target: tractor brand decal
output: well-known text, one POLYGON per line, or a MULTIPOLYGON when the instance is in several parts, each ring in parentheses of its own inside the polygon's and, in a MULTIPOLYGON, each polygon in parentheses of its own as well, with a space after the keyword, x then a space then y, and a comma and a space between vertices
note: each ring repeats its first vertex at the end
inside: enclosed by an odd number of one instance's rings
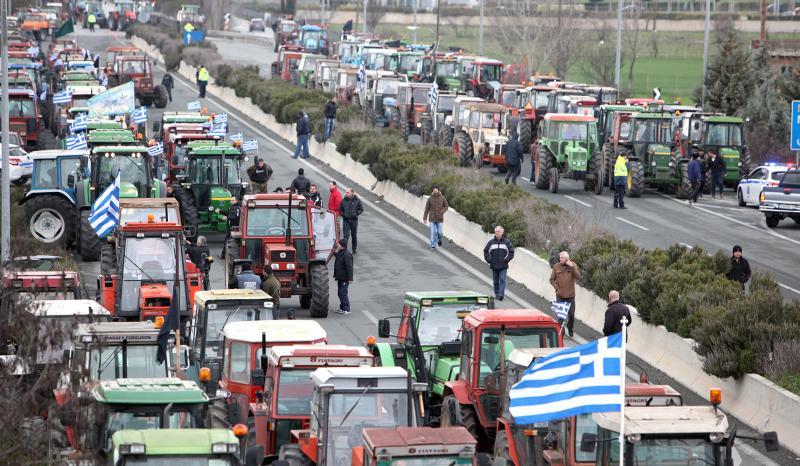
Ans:
POLYGON ((413 447, 409 449, 409 454, 414 454, 418 455, 427 454, 432 455, 441 454, 445 454, 449 453, 449 449, 437 448, 417 448, 413 447))
POLYGON ((149 335, 145 334, 144 335, 140 334, 133 334, 129 335, 98 335, 97 339, 106 342, 121 342, 126 339, 129 342, 153 342, 157 341, 157 334, 153 334, 149 335))

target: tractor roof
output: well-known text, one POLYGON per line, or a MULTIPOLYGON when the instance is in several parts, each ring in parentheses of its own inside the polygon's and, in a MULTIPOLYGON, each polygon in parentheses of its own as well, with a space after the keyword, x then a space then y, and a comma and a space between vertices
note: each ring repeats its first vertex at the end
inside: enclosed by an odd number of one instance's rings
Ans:
POLYGON ((440 301, 445 300, 472 299, 487 298, 490 296, 489 295, 482 293, 471 291, 425 291, 423 292, 406 292, 406 299, 411 299, 418 300, 427 299, 440 301))
POLYGON ((165 113, 162 118, 163 123, 204 123, 211 120, 211 116, 193 112, 184 113, 178 112, 173 113, 165 113))
POLYGON ((77 157, 89 155, 89 150, 77 150, 55 149, 49 149, 47 150, 42 150, 31 152, 27 155, 34 160, 49 160, 61 157, 77 157))
POLYGON ((120 209, 131 208, 135 209, 138 208, 178 208, 179 205, 176 199, 167 197, 168 198, 124 198, 120 199, 120 209))
POLYGON ((469 102, 464 105, 464 109, 469 109, 473 111, 485 112, 490 113, 506 113, 508 110, 508 108, 501 104, 481 102, 469 102))
POLYGON ((672 120, 674 116, 670 113, 664 112, 640 112, 634 113, 632 116, 633 119, 643 119, 664 120, 672 120))
POLYGON ((126 339, 129 344, 157 344, 157 340, 159 328, 155 327, 152 322, 147 321, 143 322, 105 322, 86 324, 79 324, 76 334, 81 336, 81 341, 85 341, 92 335, 92 340, 96 340, 101 344, 119 343, 126 339))
POLYGON ((643 108, 641 106, 633 105, 625 105, 609 104, 601 105, 601 109, 605 111, 610 111, 614 112, 623 111, 639 111, 643 108))
POLYGON ((95 315, 100 316, 111 316, 110 312, 100 304, 93 300, 82 299, 80 300, 38 300, 33 302, 33 306, 29 307, 29 311, 34 315, 42 317, 59 317, 95 315))
MULTIPOLYGON (((189 133, 183 132, 181 133, 174 133, 169 136, 171 142, 202 141, 210 141, 212 142, 223 139, 217 135, 213 135, 206 133, 199 132, 195 132, 189 133)), ((191 147, 191 144, 188 145, 191 147)))
POLYGON ((243 156, 242 152, 232 146, 225 144, 216 145, 205 143, 192 148, 191 153, 192 155, 203 156, 222 155, 243 156))
POLYGON ((369 379, 373 387, 379 390, 408 390, 408 373, 402 367, 326 367, 317 369, 311 373, 311 379, 315 385, 332 384, 338 389, 351 389, 363 391, 364 385, 359 383, 363 379, 369 379))
POLYGON ((111 404, 126 404, 145 405, 174 403, 175 404, 187 404, 208 403, 208 396, 194 381, 166 378, 132 378, 101 381, 99 386, 93 390, 92 395, 96 401, 111 404))
POLYGON ((503 62, 499 60, 490 58, 482 57, 477 57, 473 60, 476 64, 497 65, 503 65, 503 62))
MULTIPOLYGON (((289 194, 279 193, 272 194, 259 194, 245 195, 242 201, 242 205, 247 205, 252 201, 254 201, 256 205, 261 206, 284 205, 288 205, 289 194)), ((301 201, 306 200, 306 197, 296 194, 292 194, 292 201, 301 201)))
POLYGON ((379 449, 381 455, 388 455, 393 458, 402 457, 422 456, 426 457, 444 455, 457 455, 464 454, 472 456, 476 450, 477 441, 466 428, 460 426, 442 428, 420 427, 374 428, 365 428, 362 435, 366 449, 371 452, 379 449))
POLYGON ((143 146, 123 146, 118 145, 114 146, 102 146, 94 147, 93 150, 94 153, 101 153, 111 152, 121 154, 147 154, 147 148, 143 146))
POLYGON ((482 325, 502 324, 531 323, 556 324, 555 320, 548 315, 536 309, 493 309, 491 310, 476 310, 471 312, 464 320, 465 324, 469 323, 473 328, 482 325))
MULTIPOLYGON (((94 130, 89 132, 88 138, 88 142, 94 144, 99 143, 116 144, 135 143, 136 140, 133 134, 128 130, 94 130)), ((126 147, 124 146, 115 146, 118 147, 126 147)))
POLYGON ((121 123, 113 120, 97 119, 90 119, 87 123, 87 129, 91 131, 96 130, 121 130, 130 131, 122 127, 121 123))
POLYGON ((566 114, 548 113, 544 115, 544 119, 548 121, 571 122, 596 122, 595 118, 591 116, 572 114, 566 114))
POLYGON ((251 301, 255 302, 272 301, 272 297, 261 290, 237 289, 216 289, 218 290, 198 291, 194 294, 195 303, 203 308, 207 302, 224 301, 251 301))
MULTIPOLYGON (((724 434, 728 429, 728 421, 726 416, 711 406, 682 406, 654 407, 626 407, 624 411, 625 419, 625 435, 639 434, 644 435, 675 435, 708 434, 715 433, 724 434)), ((620 413, 594 413, 591 418, 601 427, 616 432, 620 431, 620 413)))
POLYGON ((230 429, 161 429, 139 430, 123 429, 114 433, 112 441, 116 449, 121 445, 139 444, 145 446, 147 455, 212 455, 212 445, 217 444, 239 445, 238 440, 230 429))
POLYGON ((278 365, 284 360, 291 360, 294 366, 372 366, 374 357, 365 347, 340 345, 293 345, 291 346, 275 346, 268 349, 268 356, 273 365, 278 365))
POLYGON ((271 320, 267 321, 254 321, 234 322, 226 324, 222 332, 225 338, 237 341, 252 343, 260 343, 264 334, 268 344, 283 343, 295 343, 321 342, 327 340, 327 333, 317 321, 311 320, 271 320))
POLYGON ((741 124, 745 121, 743 119, 738 117, 724 116, 709 116, 702 119, 708 123, 718 123, 737 124, 741 124))

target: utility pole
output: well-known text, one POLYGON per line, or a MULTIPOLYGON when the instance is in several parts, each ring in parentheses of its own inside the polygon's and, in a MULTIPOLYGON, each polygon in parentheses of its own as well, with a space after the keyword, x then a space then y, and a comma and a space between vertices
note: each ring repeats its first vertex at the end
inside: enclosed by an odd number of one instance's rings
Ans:
POLYGON ((483 56, 484 34, 484 0, 479 0, 480 4, 480 14, 479 37, 479 49, 478 54, 483 56))
POLYGON ((616 49, 615 64, 615 86, 619 93, 620 87, 621 58, 622 27, 622 22, 623 0, 618 0, 617 23, 616 49))
MULTIPOLYGON (((436 27, 434 47, 434 54, 438 49, 439 44, 440 22, 440 0, 436 0, 436 27)), ((435 62, 433 66, 435 69, 435 62)))
POLYGON ((413 43, 417 45, 417 18, 418 0, 412 0, 413 14, 413 43))
POLYGON ((365 33, 367 32, 367 8, 368 0, 362 0, 363 2, 363 16, 364 20, 362 26, 362 32, 365 33))
POLYGON ((322 26, 324 29, 325 25, 326 21, 325 22, 326 14, 326 0, 321 0, 322 15, 321 20, 322 26))
POLYGON ((710 26, 710 14, 711 2, 710 0, 706 0, 705 14, 704 35, 703 60, 703 80, 702 87, 701 106, 705 106, 706 84, 707 72, 710 26))
POLYGON ((0 82, 3 91, 1 108, 2 116, 2 127, 0 135, 2 139, 2 177, 0 181, 0 192, 2 215, 0 222, 0 264, 3 264, 10 259, 10 192, 9 153, 9 114, 8 69, 8 27, 7 23, 9 0, 0 0, 0 19, 2 23, 2 35, 0 41, 2 68, 2 75, 0 82))

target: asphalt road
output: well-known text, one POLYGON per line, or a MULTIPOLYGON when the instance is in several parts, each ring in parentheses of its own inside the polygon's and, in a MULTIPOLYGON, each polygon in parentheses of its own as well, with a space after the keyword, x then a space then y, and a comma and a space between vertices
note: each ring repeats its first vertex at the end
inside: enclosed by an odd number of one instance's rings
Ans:
MULTIPOLYGON (((260 156, 266 159, 275 172, 270 188, 289 185, 299 168, 304 168, 308 177, 320 187, 327 202, 327 181, 336 180, 342 189, 352 185, 364 203, 365 211, 360 220, 358 254, 354 257, 355 278, 350 295, 353 313, 347 317, 332 313, 321 321, 332 343, 361 345, 368 335, 377 335, 377 319, 399 315, 404 291, 467 290, 491 292, 491 276, 486 264, 447 241, 441 249, 433 251, 428 248, 427 231, 423 225, 350 182, 347 178, 314 160, 297 160, 290 158, 290 147, 265 129, 237 114, 235 109, 215 98, 203 100, 203 105, 216 112, 227 111, 230 132, 242 132, 246 138, 254 137, 259 140, 260 156)), ((750 465, 796 464, 797 457, 784 450, 768 457, 740 441, 737 450, 742 458, 735 464, 750 465)), ((101 30, 92 34, 79 28, 76 32, 80 45, 97 53, 125 41, 124 35, 101 30)), ((535 307, 546 309, 550 304, 516 283, 511 283, 502 307, 535 307)), ((175 75, 176 87, 173 92, 174 102, 167 107, 167 111, 185 110, 187 102, 197 98, 196 86, 175 75)), ((654 382, 669 384, 684 392, 687 403, 698 404, 705 402, 689 393, 656 368, 647 367, 633 355, 630 360, 645 368, 654 382)), ((230 42, 236 53, 247 53, 270 60, 273 53, 270 47, 230 42)), ((82 280, 92 289, 99 271, 99 263, 81 263, 82 280)), ((222 264, 218 263, 212 267, 211 288, 224 288, 222 264)), ((577 343, 598 336, 584 326, 576 325, 577 343)), ((301 309, 297 297, 281 303, 293 308, 298 318, 308 318, 307 311, 301 309)), ((212 253, 218 254, 222 246, 222 235, 209 236, 212 253)), ((159 120, 161 111, 151 107, 148 114, 151 120, 159 120)), ((331 308, 336 309, 335 284, 331 283, 331 308)), ((156 72, 155 81, 160 81, 162 70, 156 72)), ((223 56, 231 52, 226 45, 222 52, 223 56)))

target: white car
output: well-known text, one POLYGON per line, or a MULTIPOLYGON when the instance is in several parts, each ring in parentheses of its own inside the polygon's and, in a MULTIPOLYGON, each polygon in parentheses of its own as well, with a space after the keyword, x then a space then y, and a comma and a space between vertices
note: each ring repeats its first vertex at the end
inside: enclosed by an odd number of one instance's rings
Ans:
POLYGON ((751 205, 758 206, 761 192, 765 186, 777 186, 782 176, 790 168, 787 164, 770 163, 756 168, 739 182, 737 189, 738 206, 744 206, 751 205))
POLYGON ((32 175, 33 162, 28 155, 26 151, 22 149, 19 145, 11 144, 9 146, 9 158, 8 156, 10 181, 17 185, 23 185, 32 175))

